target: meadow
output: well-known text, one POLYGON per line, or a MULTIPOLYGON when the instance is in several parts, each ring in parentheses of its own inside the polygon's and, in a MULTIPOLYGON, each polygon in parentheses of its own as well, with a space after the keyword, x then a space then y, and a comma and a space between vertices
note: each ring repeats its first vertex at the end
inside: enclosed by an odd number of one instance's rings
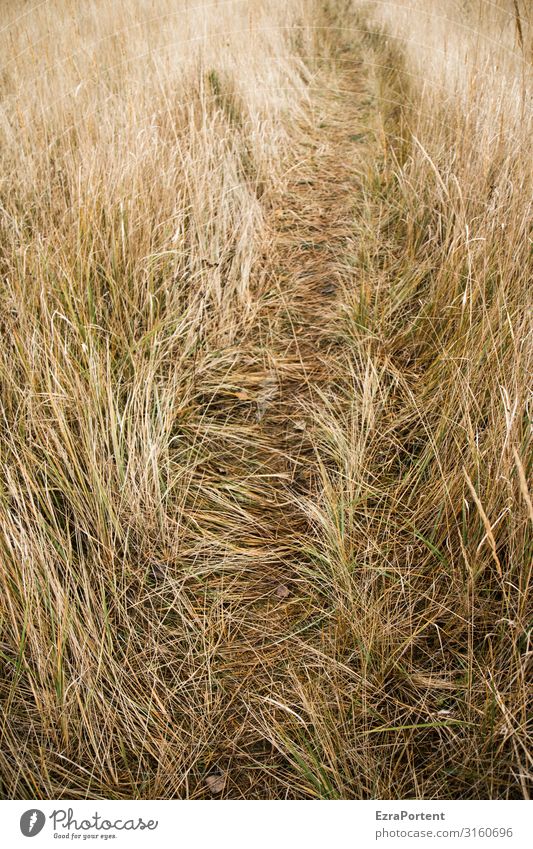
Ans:
POLYGON ((363 799, 528 799, 531 788, 532 502, 531 495, 533 12, 525 0, 128 0, 3 0, 0 19, 0 797, 23 799, 363 799))

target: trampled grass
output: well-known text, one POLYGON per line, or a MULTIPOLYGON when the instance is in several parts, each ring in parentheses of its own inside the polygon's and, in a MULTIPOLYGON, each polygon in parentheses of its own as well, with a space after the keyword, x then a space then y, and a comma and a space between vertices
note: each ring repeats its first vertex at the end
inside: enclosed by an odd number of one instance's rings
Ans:
POLYGON ((354 0, 135 2, 49 0, 33 6, 12 1, 2 5, 0 101, 0 378, 1 702, 0 787, 5 798, 528 798, 531 781, 531 477, 532 83, 532 21, 525 3, 358 2, 354 0))

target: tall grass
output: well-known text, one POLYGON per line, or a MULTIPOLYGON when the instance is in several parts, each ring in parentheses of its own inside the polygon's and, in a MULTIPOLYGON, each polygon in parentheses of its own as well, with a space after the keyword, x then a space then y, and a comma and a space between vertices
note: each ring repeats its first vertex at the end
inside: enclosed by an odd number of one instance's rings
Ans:
POLYGON ((533 173, 531 166, 532 100, 531 27, 524 18, 518 31, 512 5, 476 4, 468 15, 463 4, 383 3, 373 5, 364 25, 367 65, 372 68, 377 108, 367 129, 375 135, 375 150, 361 170, 361 194, 354 219, 353 272, 346 280, 341 323, 344 348, 341 373, 319 422, 315 440, 322 471, 321 493, 306 506, 313 522, 321 566, 316 575, 325 597, 335 598, 324 665, 325 686, 318 688, 304 714, 315 728, 327 726, 331 751, 343 753, 344 769, 334 768, 341 795, 528 797, 531 774, 530 682, 531 638, 531 428, 531 236, 533 173), (356 695, 347 697, 349 681, 356 695))
POLYGON ((132 2, 51 0, 43 4, 3 3, 0 25, 0 270, 0 534, 1 794, 8 797, 125 798, 210 796, 285 798, 527 797, 531 776, 528 667, 531 657, 531 433, 528 415, 531 401, 532 25, 525 3, 355 2, 132 2), (338 297, 321 332, 326 352, 294 345, 301 293, 292 287, 299 267, 277 268, 283 216, 300 209, 290 174, 321 159, 319 127, 331 145, 353 129, 365 152, 351 162, 355 182, 338 297), (360 125, 350 128, 327 102, 337 96, 362 103, 360 125), (314 386, 309 376, 316 359, 327 376, 314 386), (286 437, 283 416, 297 420, 296 436, 286 437), (303 365, 305 391, 290 384, 303 365), (279 419, 262 415, 271 404, 279 419), (343 91, 360 76, 361 88, 343 91))
POLYGON ((245 437, 217 422, 209 412, 218 397, 235 403, 238 390, 229 374, 241 357, 239 347, 268 291, 260 273, 252 273, 264 250, 262 194, 278 181, 290 125, 305 103, 307 21, 301 4, 224 2, 92 2, 81 4, 55 0, 34 7, 2 4, 1 173, 1 456, 3 734, 1 769, 4 795, 165 795, 190 792, 189 773, 203 775, 223 713, 212 690, 210 667, 221 611, 217 597, 203 598, 202 574, 232 569, 224 510, 234 504, 234 490, 221 488, 220 476, 245 437), (183 587, 196 579, 197 603, 183 587), (209 480, 215 461, 219 479, 209 480))

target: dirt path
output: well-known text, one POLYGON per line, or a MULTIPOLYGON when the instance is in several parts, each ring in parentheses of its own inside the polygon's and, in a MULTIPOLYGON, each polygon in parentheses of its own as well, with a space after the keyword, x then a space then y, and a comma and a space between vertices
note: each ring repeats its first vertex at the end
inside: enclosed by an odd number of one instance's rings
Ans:
POLYGON ((217 652, 216 666, 224 692, 219 705, 211 711, 217 728, 212 726, 213 762, 208 765, 208 789, 218 783, 226 796, 252 798, 281 797, 285 791, 297 799, 300 790, 285 756, 291 741, 280 743, 271 732, 280 711, 287 726, 287 709, 298 686, 299 671, 313 667, 313 649, 308 651, 307 638, 320 623, 300 576, 301 540, 310 531, 305 506, 316 498, 317 464, 312 445, 313 411, 338 369, 338 344, 334 321, 344 280, 352 283, 348 258, 352 245, 359 169, 365 154, 365 116, 370 102, 368 72, 352 44, 341 51, 318 72, 312 92, 312 109, 306 126, 296 129, 294 156, 282 194, 273 200, 268 227, 266 272, 277 298, 262 311, 249 354, 249 367, 233 378, 240 381, 243 406, 232 423, 232 430, 242 430, 241 477, 231 473, 246 503, 230 520, 234 536, 227 542, 234 568, 224 583, 225 626, 217 652))

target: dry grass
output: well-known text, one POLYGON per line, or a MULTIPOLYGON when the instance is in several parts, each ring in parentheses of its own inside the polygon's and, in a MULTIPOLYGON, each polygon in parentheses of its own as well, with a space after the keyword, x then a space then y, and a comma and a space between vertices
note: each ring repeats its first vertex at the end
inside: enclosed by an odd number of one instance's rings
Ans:
POLYGON ((435 0, 296 2, 142 2, 48 0, 41 4, 3 3, 0 33, 3 61, 0 83, 0 246, 2 338, 0 344, 1 735, 0 778, 3 797, 42 798, 526 798, 532 771, 528 662, 531 658, 531 438, 530 423, 532 231, 532 27, 524 3, 438 4, 435 0))

